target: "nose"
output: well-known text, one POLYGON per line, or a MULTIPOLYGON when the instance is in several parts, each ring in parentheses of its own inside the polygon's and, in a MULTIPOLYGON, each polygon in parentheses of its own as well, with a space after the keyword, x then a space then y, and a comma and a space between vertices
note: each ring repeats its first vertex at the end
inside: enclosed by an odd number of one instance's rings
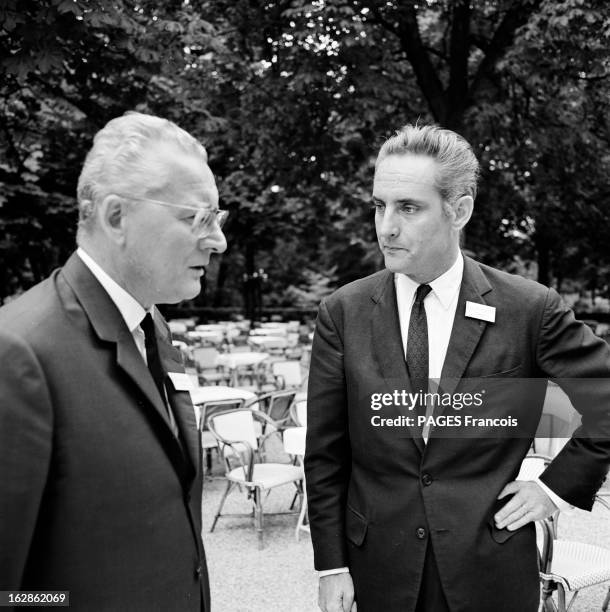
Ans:
POLYGON ((216 253, 223 253, 227 248, 227 242, 224 234, 221 228, 215 224, 212 232, 198 240, 198 248, 201 250, 210 250, 216 253))
POLYGON ((377 234, 379 238, 395 238, 399 233, 399 227, 398 220, 391 207, 387 207, 382 214, 378 214, 376 221, 377 234))

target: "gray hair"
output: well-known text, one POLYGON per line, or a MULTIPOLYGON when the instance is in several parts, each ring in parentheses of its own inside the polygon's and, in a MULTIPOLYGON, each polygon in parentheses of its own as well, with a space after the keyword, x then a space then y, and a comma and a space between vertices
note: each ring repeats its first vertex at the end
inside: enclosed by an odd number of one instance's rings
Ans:
POLYGON ((453 131, 435 126, 417 125, 407 124, 399 130, 382 145, 375 164, 375 170, 384 158, 390 155, 421 154, 431 157, 437 161, 440 167, 440 171, 436 173, 436 186, 441 196, 445 202, 450 203, 465 195, 476 197, 479 172, 479 164, 469 143, 461 136, 453 131))
POLYGON ((172 122, 155 116, 134 112, 127 112, 122 116, 111 120, 95 135, 93 145, 86 158, 78 181, 77 196, 79 211, 78 232, 90 228, 93 222, 95 206, 111 193, 125 194, 142 197, 154 190, 164 186, 168 178, 156 168, 147 168, 144 157, 148 146, 154 143, 162 143, 198 157, 207 165, 207 154, 205 149, 195 138, 172 122))

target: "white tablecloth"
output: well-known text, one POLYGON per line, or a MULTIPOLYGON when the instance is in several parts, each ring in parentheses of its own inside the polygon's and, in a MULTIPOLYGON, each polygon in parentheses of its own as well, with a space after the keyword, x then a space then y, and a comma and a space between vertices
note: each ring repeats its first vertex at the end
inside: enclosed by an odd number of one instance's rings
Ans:
POLYGON ((224 332, 221 330, 198 330, 186 332, 187 337, 199 339, 203 340, 207 340, 214 343, 221 343, 224 338, 224 332))
POLYGON ((249 342, 258 346, 269 349, 270 348, 286 348, 288 343, 286 337, 274 336, 250 336, 248 339, 249 342))
POLYGON ((216 386, 210 385, 211 386, 198 387, 190 391, 191 397, 194 404, 198 405, 206 402, 223 400, 240 399, 249 400, 255 398, 256 394, 248 390, 237 387, 222 386, 220 385, 216 386))
POLYGON ((281 336, 283 337, 287 335, 287 329, 284 327, 267 327, 265 328, 257 328, 250 331, 250 336, 281 336))
POLYGON ((216 359, 217 365, 233 369, 243 366, 248 366, 257 365, 269 357, 268 353, 262 352, 243 352, 239 353, 227 353, 219 354, 216 359))

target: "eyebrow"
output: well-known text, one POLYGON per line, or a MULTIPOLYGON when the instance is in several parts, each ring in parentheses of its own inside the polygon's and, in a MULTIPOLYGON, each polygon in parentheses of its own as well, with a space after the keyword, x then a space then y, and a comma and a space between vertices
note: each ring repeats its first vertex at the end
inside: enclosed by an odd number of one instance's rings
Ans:
MULTIPOLYGON (((421 206, 425 205, 425 202, 412 198, 402 198, 395 200, 395 204, 409 204, 421 206)), ((379 202, 380 203, 387 204, 384 200, 376 196, 372 196, 371 201, 373 203, 379 202)))

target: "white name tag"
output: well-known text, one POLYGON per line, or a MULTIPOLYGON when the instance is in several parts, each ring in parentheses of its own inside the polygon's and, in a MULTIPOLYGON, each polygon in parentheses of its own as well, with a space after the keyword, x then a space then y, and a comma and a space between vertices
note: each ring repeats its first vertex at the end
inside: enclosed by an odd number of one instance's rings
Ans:
POLYGON ((493 323, 495 322, 496 308, 491 306, 486 305, 467 301, 466 306, 465 316, 493 323))
POLYGON ((178 391, 189 391, 194 389, 195 387, 191 379, 188 374, 184 373, 168 372, 167 374, 171 380, 175 390, 178 391))

